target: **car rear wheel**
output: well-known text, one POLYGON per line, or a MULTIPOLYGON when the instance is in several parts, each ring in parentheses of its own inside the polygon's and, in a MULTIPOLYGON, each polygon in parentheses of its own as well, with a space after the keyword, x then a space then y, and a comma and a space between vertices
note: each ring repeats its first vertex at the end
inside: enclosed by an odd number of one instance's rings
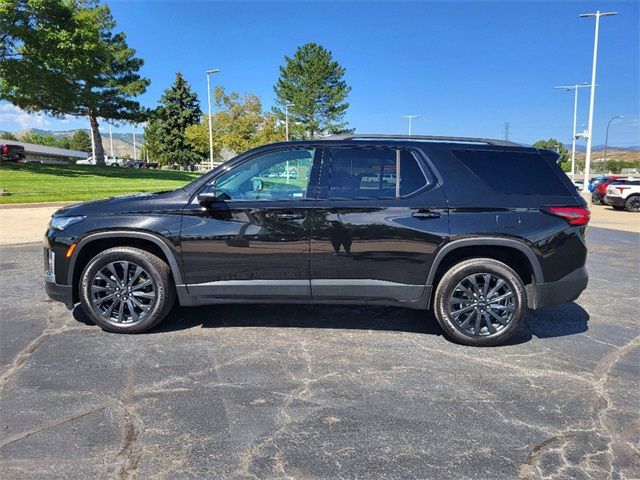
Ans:
POLYGON ((170 268, 165 262, 153 254, 139 249, 127 247, 117 247, 103 251, 91 260, 82 273, 79 288, 80 300, 84 311, 95 323, 107 331, 121 333, 140 333, 152 328, 164 319, 171 309, 175 300, 175 291, 171 278, 170 268))
POLYGON ((434 312, 438 321, 448 336, 460 343, 472 346, 491 346, 503 343, 519 329, 523 322, 527 309, 527 304, 524 284, 516 272, 504 263, 488 258, 476 258, 463 261, 451 267, 443 276, 437 286, 434 302, 434 312))
POLYGON ((625 203, 625 208, 627 211, 634 212, 640 212, 640 196, 634 196, 628 197, 625 203))

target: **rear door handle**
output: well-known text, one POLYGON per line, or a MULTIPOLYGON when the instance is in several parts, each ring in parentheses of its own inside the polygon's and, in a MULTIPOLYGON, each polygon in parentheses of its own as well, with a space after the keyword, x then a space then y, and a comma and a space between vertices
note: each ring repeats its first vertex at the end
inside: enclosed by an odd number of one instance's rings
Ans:
POLYGON ((276 214, 277 218, 287 220, 304 219, 306 214, 302 213, 298 213, 286 212, 284 213, 276 214))
POLYGON ((425 210, 419 210, 419 211, 412 213, 412 217, 423 219, 427 219, 438 218, 442 217, 440 212, 425 210))

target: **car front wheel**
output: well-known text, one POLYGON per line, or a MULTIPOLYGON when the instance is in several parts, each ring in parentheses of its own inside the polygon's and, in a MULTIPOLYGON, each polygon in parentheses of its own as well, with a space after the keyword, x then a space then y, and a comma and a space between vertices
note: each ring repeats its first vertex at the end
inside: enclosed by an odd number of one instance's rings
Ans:
POLYGON ((115 247, 104 251, 95 256, 85 268, 81 276, 79 290, 81 304, 86 314, 98 325, 107 331, 121 333, 139 333, 150 329, 163 320, 171 309, 175 300, 175 293, 169 266, 157 256, 140 249, 128 247, 115 247))
POLYGON ((434 313, 439 323, 448 336, 460 343, 472 346, 491 346, 503 343, 517 331, 522 324, 527 311, 527 304, 524 284, 516 272, 504 263, 488 258, 476 258, 463 261, 451 267, 443 276, 437 286, 434 301, 434 313))

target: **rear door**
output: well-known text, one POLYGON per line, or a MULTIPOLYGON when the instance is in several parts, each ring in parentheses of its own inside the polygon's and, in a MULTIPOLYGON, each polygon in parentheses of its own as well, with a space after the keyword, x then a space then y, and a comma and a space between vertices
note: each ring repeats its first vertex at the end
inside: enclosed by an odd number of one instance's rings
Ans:
POLYGON ((309 263, 309 231, 306 224, 310 210, 314 207, 317 188, 317 173, 312 180, 312 169, 316 149, 297 148, 270 151, 254 156, 216 177, 205 189, 216 193, 219 201, 204 209, 195 199, 184 211, 182 231, 182 256, 186 283, 190 294, 201 297, 242 298, 310 298, 309 263))
POLYGON ((308 220, 311 227, 311 246, 310 269, 313 297, 321 300, 380 301, 388 300, 410 302, 419 300, 425 292, 426 279, 435 251, 445 240, 449 233, 446 197, 418 150, 399 148, 369 148, 348 146, 324 149, 318 205, 308 220))

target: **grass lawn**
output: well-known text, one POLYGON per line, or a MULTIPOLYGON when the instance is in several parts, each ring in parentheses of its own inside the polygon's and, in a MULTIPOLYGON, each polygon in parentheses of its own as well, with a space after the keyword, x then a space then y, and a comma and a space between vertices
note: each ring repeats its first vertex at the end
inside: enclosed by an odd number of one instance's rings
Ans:
POLYGON ((150 170, 129 168, 103 167, 71 165, 47 165, 31 163, 32 164, 3 164, 0 168, 0 188, 10 193, 10 196, 0 196, 0 204, 15 203, 73 201, 89 200, 134 193, 169 190, 181 187, 199 176, 199 173, 180 171, 150 170))

